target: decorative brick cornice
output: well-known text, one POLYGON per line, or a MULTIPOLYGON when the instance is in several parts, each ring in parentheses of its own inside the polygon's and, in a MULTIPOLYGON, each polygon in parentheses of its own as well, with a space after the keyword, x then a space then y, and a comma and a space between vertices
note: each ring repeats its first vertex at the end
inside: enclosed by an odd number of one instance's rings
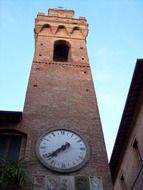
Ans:
POLYGON ((66 63, 62 62, 54 62, 42 61, 38 61, 34 60, 33 63, 45 64, 52 65, 62 66, 73 67, 79 67, 88 68, 91 66, 87 65, 75 64, 66 63))

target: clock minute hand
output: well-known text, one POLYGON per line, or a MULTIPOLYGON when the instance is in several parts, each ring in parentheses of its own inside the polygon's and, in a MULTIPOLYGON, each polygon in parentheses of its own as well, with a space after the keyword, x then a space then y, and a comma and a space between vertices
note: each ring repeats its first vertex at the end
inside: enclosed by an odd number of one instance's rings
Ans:
POLYGON ((61 147, 52 152, 48 154, 48 157, 56 157, 58 153, 63 149, 61 147))
POLYGON ((59 149, 56 150, 48 154, 48 157, 52 157, 57 156, 57 154, 59 151, 59 149))
POLYGON ((56 151, 53 152, 48 154, 47 158, 52 157, 54 156, 54 152, 56 151))

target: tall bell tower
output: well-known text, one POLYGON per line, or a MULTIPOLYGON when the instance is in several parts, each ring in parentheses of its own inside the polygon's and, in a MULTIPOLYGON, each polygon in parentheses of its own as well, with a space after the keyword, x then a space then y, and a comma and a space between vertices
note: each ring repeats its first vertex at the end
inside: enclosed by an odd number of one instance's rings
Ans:
POLYGON ((31 166, 30 173, 32 175, 35 186, 44 189, 52 189, 79 190, 77 189, 87 190, 102 189, 111 190, 112 186, 106 151, 101 124, 93 82, 87 53, 86 40, 88 32, 88 25, 85 17, 74 18, 74 11, 70 10, 53 9, 49 9, 48 14, 38 13, 35 23, 35 50, 25 102, 21 129, 27 133, 27 141, 25 153, 26 159, 35 160, 34 166, 31 166))

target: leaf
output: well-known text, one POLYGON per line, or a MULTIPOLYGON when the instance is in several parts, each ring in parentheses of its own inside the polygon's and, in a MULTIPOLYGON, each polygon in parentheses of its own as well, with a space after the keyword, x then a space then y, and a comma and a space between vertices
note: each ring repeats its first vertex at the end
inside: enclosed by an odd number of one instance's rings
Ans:
POLYGON ((33 161, 27 161, 23 160, 17 161, 4 160, 0 159, 0 187, 10 187, 8 186, 15 187, 25 185, 28 183, 30 183, 30 177, 27 172, 26 168, 32 164, 33 164, 33 161))

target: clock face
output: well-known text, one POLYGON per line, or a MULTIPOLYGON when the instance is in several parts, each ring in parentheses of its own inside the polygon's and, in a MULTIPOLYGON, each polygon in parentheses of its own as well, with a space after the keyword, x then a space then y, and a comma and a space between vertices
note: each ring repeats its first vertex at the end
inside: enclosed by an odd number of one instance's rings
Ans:
POLYGON ((83 137, 76 132, 70 130, 64 129, 54 129, 45 133, 41 136, 37 142, 36 147, 36 153, 38 158, 43 165, 52 170, 59 172, 71 172, 79 169, 88 161, 89 155, 89 148, 87 143, 83 137))

